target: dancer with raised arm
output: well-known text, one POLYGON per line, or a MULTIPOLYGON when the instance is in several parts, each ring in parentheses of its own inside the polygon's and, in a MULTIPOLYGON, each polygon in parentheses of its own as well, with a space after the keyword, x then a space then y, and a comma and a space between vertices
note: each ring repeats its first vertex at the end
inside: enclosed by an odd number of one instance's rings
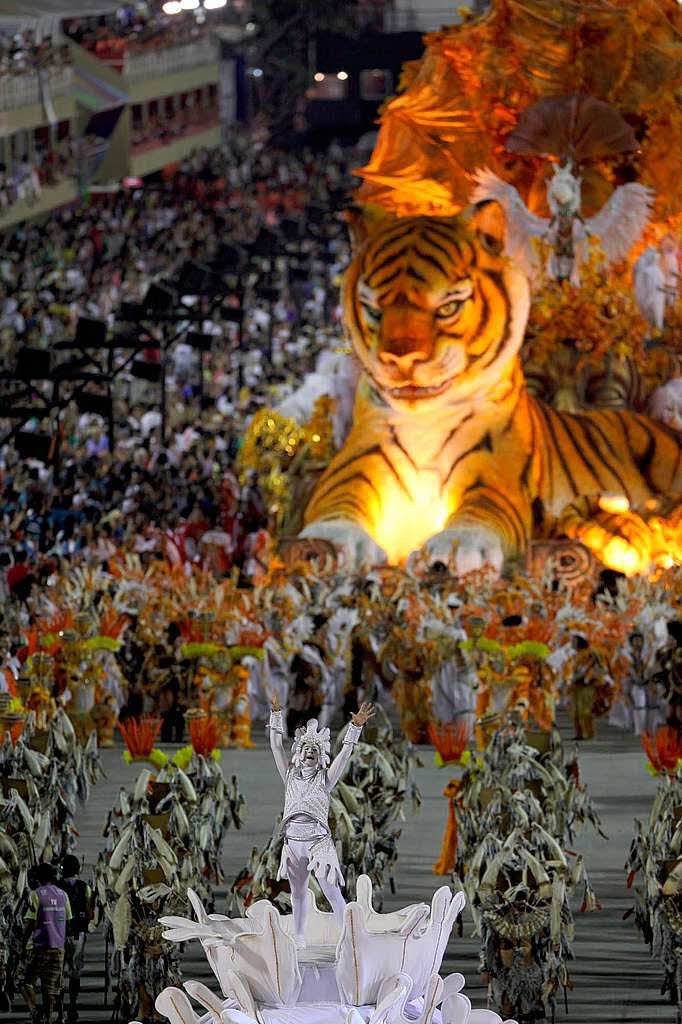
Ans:
POLYGON ((289 762, 283 747, 284 728, 283 714, 278 698, 271 698, 270 744, 278 771, 285 785, 285 796, 282 828, 284 843, 277 878, 289 880, 297 945, 305 946, 304 934, 306 911, 306 896, 310 874, 314 874, 340 925, 343 921, 345 902, 341 891, 344 881, 329 826, 329 805, 331 792, 346 770, 354 745, 359 738, 362 727, 375 712, 371 703, 364 703, 353 716, 344 737, 342 749, 330 765, 330 732, 328 728, 319 730, 316 718, 308 721, 305 729, 297 728, 289 762))

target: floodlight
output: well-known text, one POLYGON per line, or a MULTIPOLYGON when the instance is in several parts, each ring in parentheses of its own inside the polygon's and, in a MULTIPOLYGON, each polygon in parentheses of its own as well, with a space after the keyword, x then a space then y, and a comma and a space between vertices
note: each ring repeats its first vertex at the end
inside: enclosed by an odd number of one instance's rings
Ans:
POLYGON ((76 328, 74 344, 82 349, 91 348, 97 349, 102 348, 106 341, 107 325, 105 321, 84 317, 79 317, 76 328))
POLYGON ((111 397, 87 392, 81 392, 75 396, 75 402, 80 413, 86 413, 95 414, 107 419, 111 418, 113 409, 111 397))
POLYGON ((176 297, 174 293, 170 288, 158 283, 152 283, 149 288, 143 301, 143 305, 145 312, 152 313, 162 313, 171 311, 176 302, 176 297))
POLYGON ((54 439, 49 435, 27 431, 20 431, 15 434, 13 440, 14 446, 20 458, 24 460, 31 459, 47 463, 51 460, 54 453, 54 439))
POLYGON ((51 375, 51 359, 49 350, 30 347, 22 347, 17 351, 15 376, 19 379, 32 380, 49 379, 51 375))
POLYGON ((161 378, 161 367, 160 363, 150 362, 143 360, 134 360, 131 367, 131 375, 137 379, 144 380, 154 383, 158 383, 161 378))
POLYGON ((208 334, 193 331, 189 331, 186 336, 186 343, 195 350, 202 352, 210 352, 212 345, 212 336, 208 334))

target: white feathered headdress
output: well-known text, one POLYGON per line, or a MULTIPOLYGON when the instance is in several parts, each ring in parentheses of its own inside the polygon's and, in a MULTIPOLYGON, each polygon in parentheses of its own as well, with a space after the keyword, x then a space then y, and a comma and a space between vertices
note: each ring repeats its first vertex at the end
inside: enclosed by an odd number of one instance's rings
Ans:
POLYGON ((299 727, 296 731, 291 753, 293 766, 300 767, 302 760, 303 745, 314 745, 318 750, 321 767, 326 769, 329 765, 331 748, 329 727, 318 730, 318 719, 310 719, 305 728, 299 727))

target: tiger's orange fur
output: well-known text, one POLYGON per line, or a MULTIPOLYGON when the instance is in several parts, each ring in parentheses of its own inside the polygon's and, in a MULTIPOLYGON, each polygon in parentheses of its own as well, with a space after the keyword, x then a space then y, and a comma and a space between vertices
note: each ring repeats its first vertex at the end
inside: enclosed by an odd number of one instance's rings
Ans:
POLYGON ((604 410, 575 414, 561 413, 528 394, 518 357, 530 305, 527 281, 504 256, 505 217, 495 202, 454 218, 404 218, 385 223, 359 243, 346 276, 344 299, 347 326, 364 373, 359 384, 351 434, 322 477, 306 511, 303 537, 321 537, 344 547, 349 562, 401 561, 423 546, 432 558, 447 561, 454 550, 456 567, 462 572, 524 553, 531 537, 564 533, 602 550, 615 538, 636 554, 641 568, 652 553, 641 515, 649 515, 657 498, 682 491, 681 446, 673 433, 642 415, 623 410, 604 410), (631 512, 615 519, 596 507, 601 496, 625 496, 631 512))

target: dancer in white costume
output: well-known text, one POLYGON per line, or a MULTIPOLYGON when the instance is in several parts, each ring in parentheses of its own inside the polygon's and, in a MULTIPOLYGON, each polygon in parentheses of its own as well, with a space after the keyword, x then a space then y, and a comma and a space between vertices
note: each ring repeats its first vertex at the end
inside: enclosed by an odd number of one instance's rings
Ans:
POLYGON ((276 695, 271 699, 270 744, 278 771, 285 785, 285 798, 282 825, 284 843, 277 877, 287 879, 290 883, 294 924, 298 946, 303 946, 306 909, 306 897, 310 873, 314 874, 340 925, 342 926, 345 904, 340 887, 345 885, 328 822, 331 791, 344 774, 354 746, 366 721, 374 714, 372 705, 364 702, 348 726, 341 751, 330 765, 330 732, 328 728, 319 730, 316 718, 308 721, 306 729, 297 729, 289 762, 283 748, 284 725, 283 713, 276 695))

